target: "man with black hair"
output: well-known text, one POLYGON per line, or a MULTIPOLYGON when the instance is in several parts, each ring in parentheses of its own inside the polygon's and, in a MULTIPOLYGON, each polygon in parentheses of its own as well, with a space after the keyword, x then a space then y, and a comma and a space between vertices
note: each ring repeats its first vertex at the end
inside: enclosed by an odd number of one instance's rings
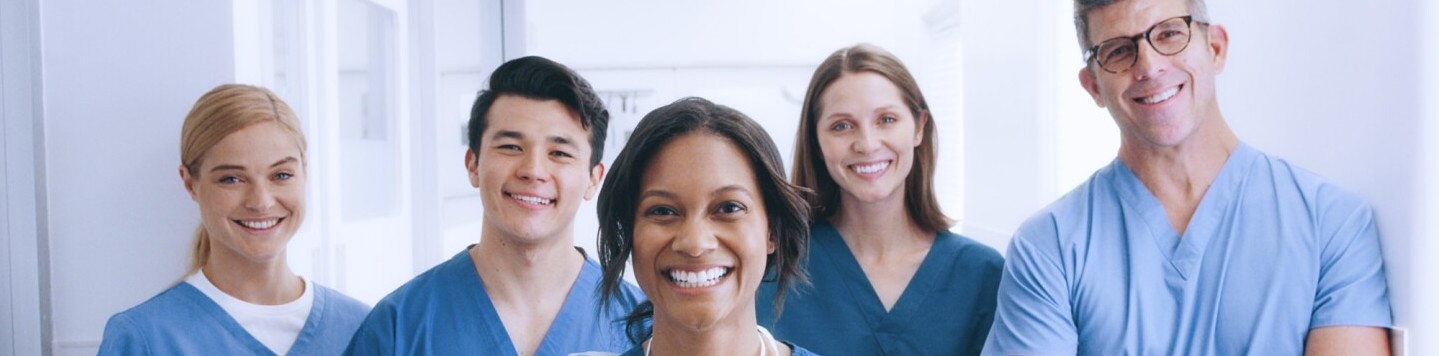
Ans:
POLYGON ((600 187, 605 170, 601 161, 609 114, 589 84, 568 67, 544 58, 531 56, 509 61, 495 70, 473 107, 467 133, 469 145, 464 161, 471 185, 478 189, 483 206, 483 225, 479 243, 417 277, 383 299, 370 314, 350 344, 347 354, 411 354, 557 355, 594 350, 620 352, 634 347, 625 335, 623 317, 644 300, 642 292, 626 282, 617 297, 601 302, 597 294, 602 269, 574 245, 573 221, 581 200, 593 199, 600 187))

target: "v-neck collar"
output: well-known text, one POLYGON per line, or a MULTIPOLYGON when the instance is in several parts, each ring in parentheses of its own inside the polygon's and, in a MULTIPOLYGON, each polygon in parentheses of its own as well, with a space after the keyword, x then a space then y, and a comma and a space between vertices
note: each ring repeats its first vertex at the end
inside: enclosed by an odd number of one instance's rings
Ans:
POLYGON ((1182 236, 1174 230, 1163 206, 1131 169, 1117 158, 1113 163, 1112 186, 1116 187, 1127 210, 1138 215, 1139 219, 1149 231, 1157 248, 1169 262, 1170 266, 1183 279, 1187 280, 1194 275, 1207 246, 1214 236, 1225 211, 1235 202, 1236 195, 1258 153, 1241 141, 1230 155, 1201 199, 1182 236))
MULTIPOLYGON (((585 260, 579 275, 571 285, 561 308, 542 339, 536 351, 536 355, 561 354, 562 347, 559 343, 570 338, 571 327, 578 324, 581 311, 576 308, 584 308, 586 302, 594 300, 594 290, 580 286, 595 284, 599 277, 599 272, 585 256, 584 250, 579 250, 585 260)), ((463 271, 471 277, 464 279, 466 284, 471 284, 470 290, 476 291, 470 298, 480 307, 483 321, 482 325, 491 326, 489 332, 492 341, 500 351, 510 355, 517 355, 518 351, 500 317, 476 269, 467 249, 454 257, 460 263, 456 272, 463 271)), ((469 248, 477 248, 473 245, 469 248)))
MULTIPOLYGON (((257 354, 275 355, 275 353, 252 335, 217 303, 191 284, 187 283, 179 283, 177 291, 182 293, 189 299, 196 300, 201 311, 257 354)), ((316 284, 311 283, 312 287, 317 288, 313 293, 314 300, 303 326, 287 354, 309 354, 312 349, 318 346, 313 344, 318 341, 316 336, 318 325, 322 318, 326 295, 320 291, 316 284)))
POLYGON ((958 247, 957 241, 945 233, 937 233, 930 249, 916 272, 890 310, 886 311, 875 289, 852 252, 844 242, 840 234, 834 226, 827 222, 817 222, 812 227, 813 232, 812 244, 817 247, 817 251, 825 254, 834 265, 819 267, 833 269, 845 280, 852 283, 845 283, 856 306, 869 326, 878 333, 904 333, 903 328, 912 325, 906 321, 925 311, 921 309, 925 301, 939 286, 944 272, 934 266, 940 262, 936 256, 948 256, 953 255, 952 251, 958 247))

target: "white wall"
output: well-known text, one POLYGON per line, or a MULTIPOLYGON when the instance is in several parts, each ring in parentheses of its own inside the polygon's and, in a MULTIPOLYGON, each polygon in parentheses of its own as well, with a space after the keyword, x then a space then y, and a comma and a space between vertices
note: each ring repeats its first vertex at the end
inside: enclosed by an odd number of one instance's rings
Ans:
POLYGON ((49 228, 55 354, 93 354, 108 316, 147 299, 178 280, 185 271, 186 258, 194 230, 198 225, 198 212, 184 191, 177 173, 179 128, 184 116, 199 95, 234 78, 230 4, 226 2, 187 1, 107 2, 57 0, 41 2, 40 13, 44 91, 45 175, 48 180, 49 228))
POLYGON ((42 311, 49 307, 41 298, 43 289, 49 284, 43 282, 42 241, 39 237, 37 207, 35 117, 37 67, 34 59, 37 23, 33 19, 37 13, 35 1, 0 1, 0 89, 0 136, 3 140, 0 157, 0 215, 0 354, 33 355, 44 353, 42 311))
MULTIPOLYGON (((1419 34, 1424 34, 1421 45, 1420 76, 1423 81, 1420 100, 1423 106, 1420 119, 1422 127, 1420 138, 1422 150, 1416 157, 1416 162, 1422 171, 1415 180, 1417 206, 1409 216, 1418 226, 1411 236, 1412 246, 1408 252, 1411 264, 1410 268, 1408 316, 1405 320, 1415 333, 1408 340, 1415 350, 1439 351, 1439 305, 1433 302, 1439 299, 1439 283, 1435 283, 1432 274, 1439 269, 1439 259, 1434 258, 1435 252, 1439 252, 1439 218, 1439 183, 1439 135, 1439 99, 1439 75, 1439 27, 1439 21, 1421 21, 1419 34)), ((1420 1, 1421 11, 1415 12, 1423 19, 1439 19, 1439 2, 1429 1, 1420 1)))

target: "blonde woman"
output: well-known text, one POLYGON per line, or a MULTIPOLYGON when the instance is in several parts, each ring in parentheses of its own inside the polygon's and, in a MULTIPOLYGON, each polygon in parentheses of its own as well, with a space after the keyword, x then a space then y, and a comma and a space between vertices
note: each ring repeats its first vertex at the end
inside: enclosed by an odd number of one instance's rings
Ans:
POLYGON ((213 89, 199 99, 183 122, 179 174, 190 197, 198 204, 202 221, 198 231, 189 275, 181 282, 141 304, 109 318, 99 354, 246 354, 265 355, 340 354, 370 307, 295 274, 286 263, 287 244, 303 222, 305 214, 306 142, 293 111, 270 90, 254 86, 226 84, 213 89))

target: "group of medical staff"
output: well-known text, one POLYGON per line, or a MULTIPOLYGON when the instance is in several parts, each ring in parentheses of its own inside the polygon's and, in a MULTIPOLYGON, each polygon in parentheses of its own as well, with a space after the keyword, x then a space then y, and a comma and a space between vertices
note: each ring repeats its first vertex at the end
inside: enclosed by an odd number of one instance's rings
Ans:
POLYGON ((1373 211, 1359 196, 1239 140, 1219 110, 1214 79, 1224 68, 1230 41, 1224 26, 1209 22, 1203 0, 1075 0, 1075 20, 1086 61, 1077 78, 1098 106, 1107 109, 1122 132, 1120 149, 1114 161, 1019 226, 1006 255, 949 230, 954 221, 943 214, 935 195, 936 119, 912 74, 896 56, 863 43, 835 51, 818 65, 804 97, 789 176, 780 149, 761 126, 738 110, 701 98, 684 98, 646 114, 610 168, 601 163, 610 114, 589 83, 568 67, 541 57, 517 58, 498 67, 472 106, 464 165, 484 207, 479 241, 394 290, 373 308, 290 271, 286 245, 305 219, 306 145, 296 114, 274 93, 261 87, 225 83, 200 97, 183 122, 178 175, 201 213, 189 272, 175 286, 108 320, 99 354, 594 355, 1386 355, 1392 320, 1373 211), (600 216, 598 252, 574 247, 573 220, 581 202, 594 199, 600 216), (636 284, 622 279, 630 268, 636 284))

